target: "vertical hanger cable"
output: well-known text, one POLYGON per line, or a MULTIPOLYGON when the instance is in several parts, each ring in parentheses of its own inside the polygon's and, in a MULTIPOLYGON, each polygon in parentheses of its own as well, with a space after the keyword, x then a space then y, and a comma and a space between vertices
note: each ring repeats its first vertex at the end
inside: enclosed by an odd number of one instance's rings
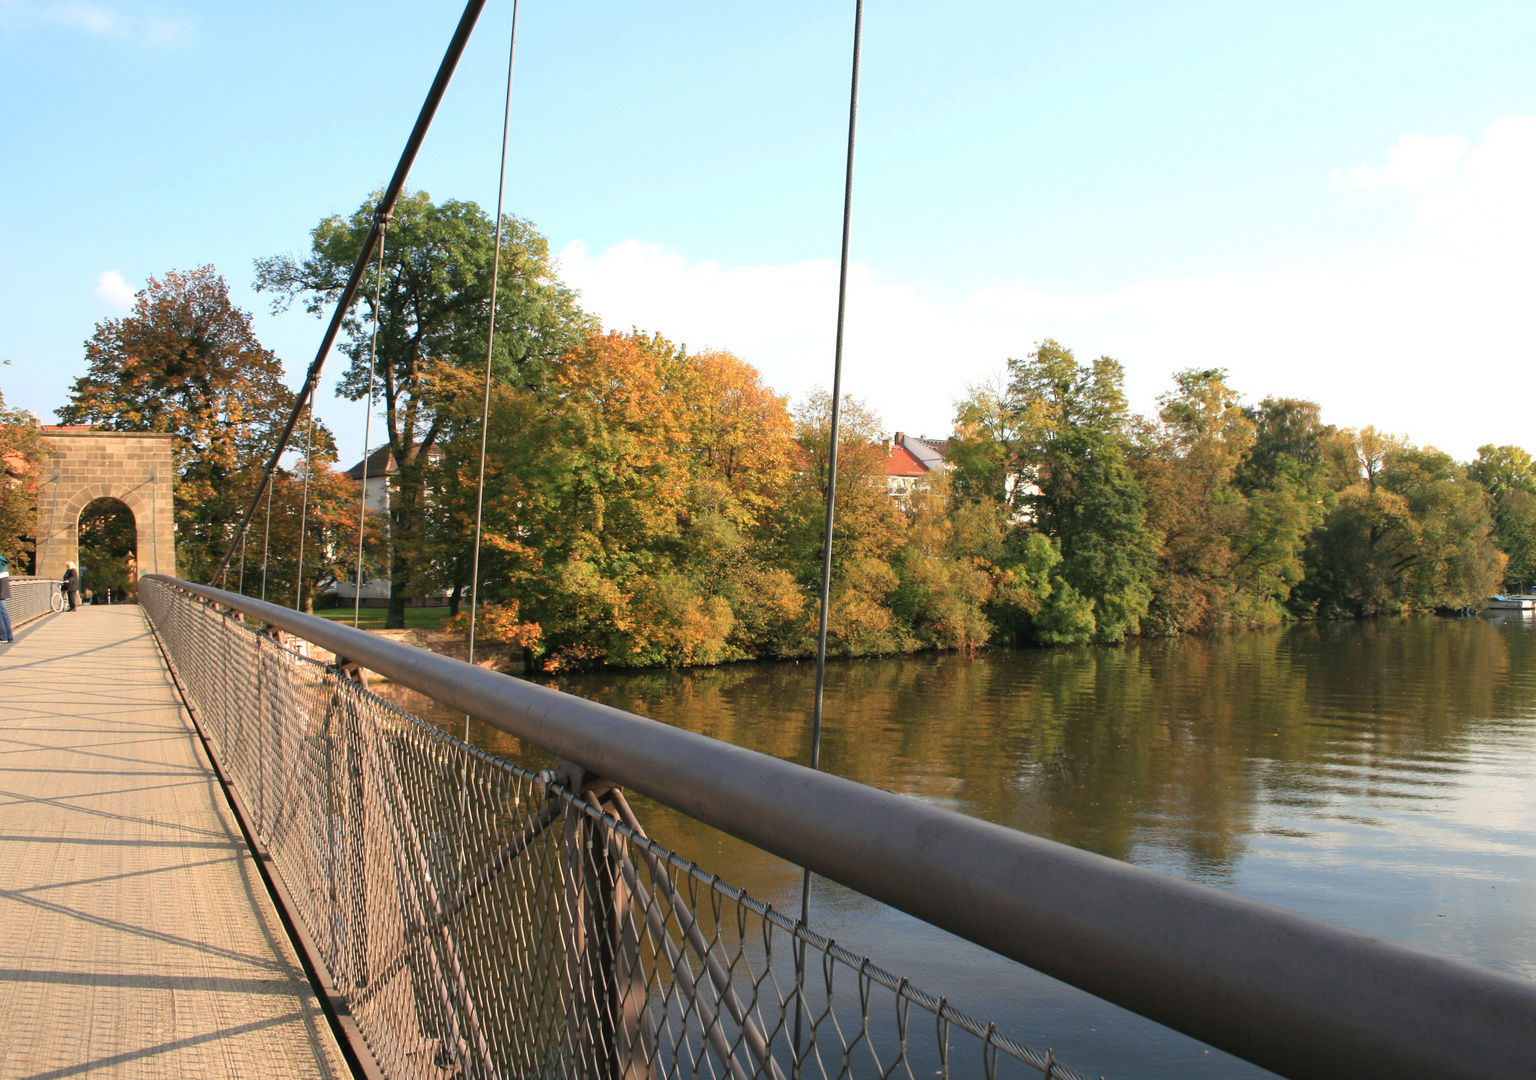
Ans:
POLYGON ((301 501, 301 511, 295 580, 295 610, 303 610, 302 593, 303 574, 307 520, 307 502, 313 463, 314 408, 312 400, 309 407, 304 466, 304 477, 301 501))
MULTIPOLYGON (((817 640, 816 675, 810 768, 819 770, 822 732, 836 499, 836 489, 842 394, 841 387, 847 290, 862 26, 863 0, 856 0, 852 55, 836 331, 830 423, 817 640)), ((800 1080, 802 1073, 802 1029, 806 1014, 804 990, 805 976, 805 942, 799 940, 795 953, 796 999, 793 1045, 792 1080, 800 1080)), ((811 881, 810 869, 803 869, 799 923, 804 926, 808 919, 811 881)))
MULTIPOLYGON (((489 323, 484 373, 479 455, 469 614, 468 647, 468 661, 472 666, 475 661, 476 627, 485 481, 492 374, 498 302, 499 277, 503 228, 503 214, 518 10, 518 0, 514 0, 511 23, 495 218, 495 233, 491 285, 489 323)), ((470 742, 469 717, 466 716, 464 740, 470 742)))
POLYGON ((260 598, 264 603, 266 594, 269 564, 272 496, 275 483, 267 483, 264 537, 262 559, 262 573, 260 598))
MULTIPOLYGON (((850 241, 851 207, 853 188, 863 0, 856 0, 845 176, 840 268, 826 487, 816 665, 816 675, 810 768, 819 770, 822 730, 832 566, 841 406, 841 389, 850 241)), ((809 899, 810 873, 807 869, 803 875, 801 921, 805 921, 809 899)))
MULTIPOLYGON (((365 433, 361 473, 354 599, 354 612, 353 627, 357 628, 360 621, 361 592, 363 580, 363 551, 367 508, 366 501, 371 447, 371 421, 374 409, 374 394, 378 331, 382 320, 381 298, 388 224, 386 220, 380 222, 378 237, 378 259, 372 323, 369 346, 367 410, 365 418, 365 433)), ((388 458, 386 454, 385 471, 387 484, 388 458)))

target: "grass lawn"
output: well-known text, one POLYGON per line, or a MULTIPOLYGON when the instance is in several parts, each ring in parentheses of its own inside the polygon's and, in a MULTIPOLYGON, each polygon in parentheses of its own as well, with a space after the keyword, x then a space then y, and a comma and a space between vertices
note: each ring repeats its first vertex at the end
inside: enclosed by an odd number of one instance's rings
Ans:
MULTIPOLYGON (((407 607, 405 611, 405 623, 407 629, 438 629, 448 617, 449 608, 445 606, 407 607)), ((375 630, 384 628, 387 608, 361 608, 359 624, 360 629, 375 630)), ((352 625, 353 611, 351 605, 336 608, 316 609, 316 616, 352 625)))

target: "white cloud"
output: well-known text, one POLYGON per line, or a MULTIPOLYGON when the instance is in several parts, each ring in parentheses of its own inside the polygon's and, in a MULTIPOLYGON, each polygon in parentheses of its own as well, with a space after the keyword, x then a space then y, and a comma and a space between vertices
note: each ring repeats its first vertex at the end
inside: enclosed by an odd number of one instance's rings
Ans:
POLYGON ((1433 137, 1421 134, 1404 134, 1392 149, 1384 163, 1379 165, 1358 165, 1341 171, 1336 169, 1329 180, 1336 186, 1367 190, 1399 189, 1413 191, 1424 189, 1446 180, 1467 152, 1469 141, 1460 135, 1433 137))
POLYGON ((191 36, 191 25, 183 20, 153 15, 133 15, 87 0, 0 0, 0 29, 16 29, 32 24, 50 25, 85 33, 94 37, 123 39, 158 47, 174 47, 184 44, 191 36))
POLYGON ((98 277, 93 293, 96 300, 109 308, 126 311, 133 307, 136 291, 125 280, 118 270, 108 270, 98 277))
MULTIPOLYGON (((1484 441, 1536 444, 1523 402, 1536 394, 1536 199, 1536 116, 1498 121, 1477 141, 1404 136, 1376 172, 1344 171, 1366 190, 1418 188, 1390 249, 1361 250, 1303 273, 1266 273, 1150 280, 1108 293, 1074 295, 1024 280, 955 297, 921 290, 857 264, 850 282, 845 389, 875 406, 890 427, 947 432, 955 398, 1048 335, 1090 357, 1104 352, 1126 363, 1128 389, 1137 407, 1149 411, 1175 371, 1188 367, 1226 366, 1235 386, 1254 398, 1275 394, 1317 399, 1332 422, 1352 426, 1372 424, 1467 457, 1484 441)), ((826 260, 746 268, 692 261, 660 245, 629 241, 596 254, 577 241, 561 254, 564 276, 611 327, 657 330, 692 347, 727 347, 761 368, 769 384, 794 395, 831 381, 837 267, 826 260)))

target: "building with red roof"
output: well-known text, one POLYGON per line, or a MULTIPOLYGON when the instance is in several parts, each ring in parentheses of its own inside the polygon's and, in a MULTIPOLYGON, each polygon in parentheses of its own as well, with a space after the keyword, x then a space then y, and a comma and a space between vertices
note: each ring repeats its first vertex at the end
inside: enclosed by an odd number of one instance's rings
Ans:
POLYGON ((898 430, 885 445, 886 490, 888 494, 899 501, 904 509, 908 504, 912 493, 928 489, 932 475, 948 468, 946 457, 949 440, 912 437, 898 430))

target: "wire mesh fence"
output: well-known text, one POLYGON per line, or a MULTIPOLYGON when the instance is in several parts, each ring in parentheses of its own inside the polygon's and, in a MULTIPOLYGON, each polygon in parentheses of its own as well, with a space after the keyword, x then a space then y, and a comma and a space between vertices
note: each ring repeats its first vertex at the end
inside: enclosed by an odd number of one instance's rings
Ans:
POLYGON ((141 599, 224 769, 233 780, 335 988, 344 996, 373 1057, 390 1078, 640 1078, 1025 1077, 1079 1078, 1080 1074, 947 1004, 718 879, 648 838, 620 789, 569 764, 538 774, 482 753, 369 693, 345 667, 310 659, 302 642, 284 642, 161 580, 147 580, 141 599))
POLYGON ((60 582, 48 578, 12 576, 11 581, 11 598, 5 602, 12 626, 16 627, 49 613, 62 610, 63 604, 60 582))

